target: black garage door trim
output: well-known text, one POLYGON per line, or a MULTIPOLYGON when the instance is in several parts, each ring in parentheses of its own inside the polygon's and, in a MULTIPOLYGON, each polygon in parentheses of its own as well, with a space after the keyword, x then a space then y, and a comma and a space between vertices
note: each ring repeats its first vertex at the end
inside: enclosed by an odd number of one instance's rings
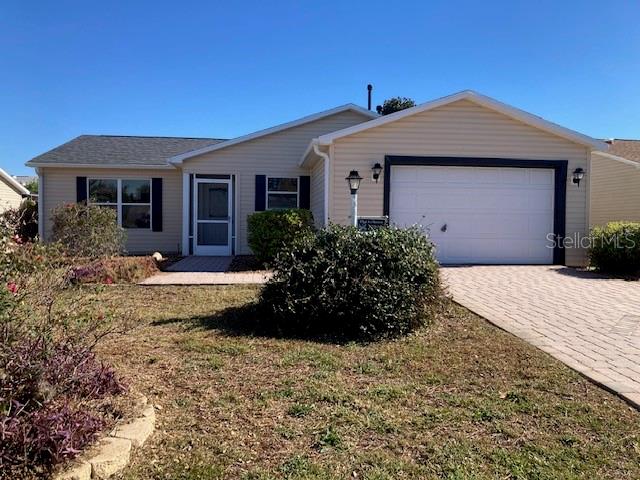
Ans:
MULTIPOLYGON (((397 156, 385 155, 384 177, 383 215, 389 216, 390 210, 391 166, 448 166, 471 167, 501 167, 524 168, 541 168, 554 170, 554 186, 555 190, 554 199, 554 234, 557 239, 564 239, 566 231, 566 202, 567 160, 534 160, 499 158, 446 157, 397 156)), ((565 262, 565 252, 557 240, 553 255, 553 263, 562 266, 565 262)))

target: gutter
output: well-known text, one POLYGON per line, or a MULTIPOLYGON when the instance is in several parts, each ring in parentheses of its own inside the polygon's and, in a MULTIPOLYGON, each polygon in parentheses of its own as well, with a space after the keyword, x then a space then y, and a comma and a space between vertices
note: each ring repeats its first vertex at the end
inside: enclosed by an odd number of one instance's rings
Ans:
POLYGON ((9 185, 19 194, 24 197, 30 195, 30 192, 14 178, 9 174, 0 168, 0 177, 4 178, 9 185))

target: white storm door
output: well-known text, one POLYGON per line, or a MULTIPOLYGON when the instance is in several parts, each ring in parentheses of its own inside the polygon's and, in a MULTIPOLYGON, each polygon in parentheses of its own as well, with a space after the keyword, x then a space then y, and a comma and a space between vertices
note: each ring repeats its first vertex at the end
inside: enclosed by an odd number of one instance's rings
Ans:
POLYGON ((195 179, 194 198, 194 254, 208 256, 224 256, 231 255, 232 227, 232 193, 231 180, 221 179, 195 179))

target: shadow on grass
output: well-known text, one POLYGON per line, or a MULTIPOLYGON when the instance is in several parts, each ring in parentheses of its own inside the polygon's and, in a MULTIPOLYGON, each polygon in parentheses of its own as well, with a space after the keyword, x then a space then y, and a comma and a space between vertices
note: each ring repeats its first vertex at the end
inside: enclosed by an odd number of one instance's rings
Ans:
POLYGON ((283 330, 275 326, 275 322, 269 320, 267 314, 263 311, 258 303, 248 303, 238 306, 227 307, 213 314, 183 318, 174 318, 152 321, 151 326, 160 326, 178 323, 184 324, 191 328, 200 328, 216 330, 222 334, 231 337, 259 337, 277 339, 295 339, 321 343, 341 344, 349 342, 349 339, 333 337, 323 334, 314 334, 310 332, 302 333, 295 333, 283 330))

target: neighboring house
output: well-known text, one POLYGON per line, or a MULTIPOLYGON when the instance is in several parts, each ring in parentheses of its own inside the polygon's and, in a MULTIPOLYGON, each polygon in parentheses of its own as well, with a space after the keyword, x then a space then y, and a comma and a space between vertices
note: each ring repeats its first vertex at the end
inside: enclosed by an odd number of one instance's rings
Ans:
POLYGON ((640 140, 631 140, 613 139, 607 141, 609 148, 607 152, 594 152, 591 170, 591 191, 590 222, 591 226, 602 225, 614 221, 629 221, 640 222, 640 140))
POLYGON ((12 208, 17 208, 22 203, 23 199, 30 196, 29 191, 15 179, 2 169, 0 169, 0 213, 12 208))
POLYGON ((12 177, 19 183, 24 186, 34 182, 37 182, 37 176, 23 176, 17 175, 12 177))
POLYGON ((247 216, 255 211, 292 206, 310 208, 318 225, 350 223, 350 196, 345 177, 354 169, 364 177, 359 192, 359 216, 388 216, 393 225, 421 224, 428 229, 438 248, 438 258, 444 263, 585 264, 585 250, 552 248, 553 235, 572 238, 588 233, 589 182, 573 183, 573 174, 578 168, 589 173, 592 151, 607 149, 607 144, 474 92, 465 91, 383 117, 351 104, 230 140, 139 137, 81 136, 27 162, 38 170, 43 239, 50 235, 50 211, 57 205, 81 200, 118 209, 120 223, 128 229, 128 248, 130 252, 170 251, 202 255, 248 254, 247 216), (385 167, 378 183, 372 179, 372 167, 377 163, 385 167))
POLYGON ((17 182, 29 190, 30 190, 29 198, 36 202, 37 202, 38 196, 37 192, 29 189, 29 186, 33 184, 33 183, 37 183, 38 179, 37 176, 19 176, 12 176, 17 182))

